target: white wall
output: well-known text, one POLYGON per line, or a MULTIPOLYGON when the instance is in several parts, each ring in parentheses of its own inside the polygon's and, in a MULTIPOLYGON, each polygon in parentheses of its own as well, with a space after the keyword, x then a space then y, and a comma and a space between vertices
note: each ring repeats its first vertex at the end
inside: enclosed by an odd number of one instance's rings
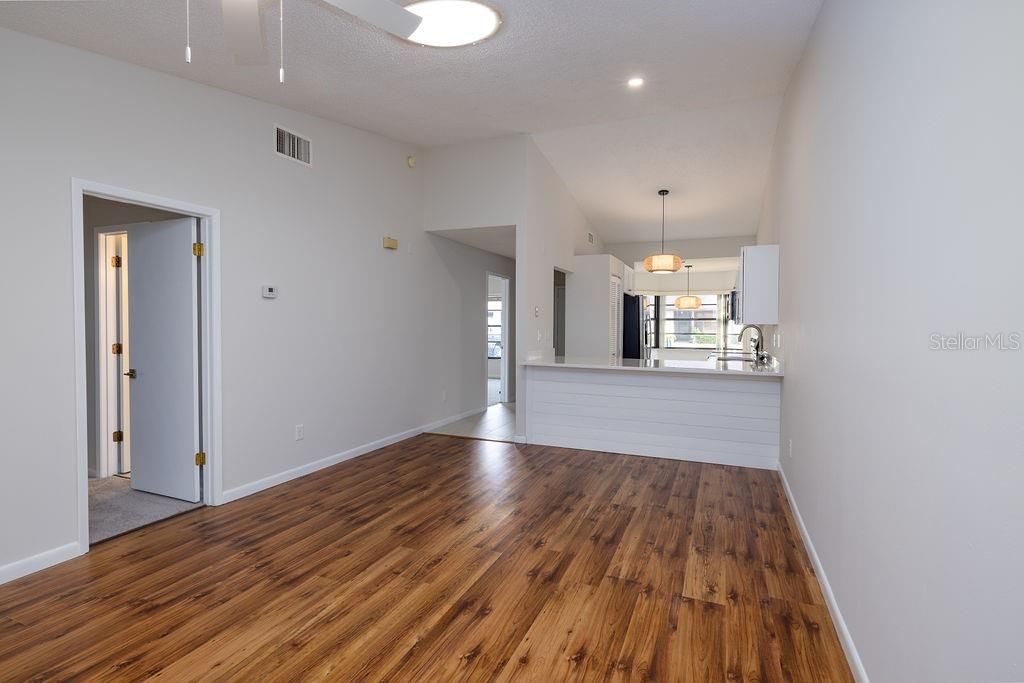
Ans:
POLYGON ((417 150, 382 137, 21 34, 0 30, 0 62, 20 67, 0 70, 0 123, 9 131, 0 165, 0 197, 7 243, 2 270, 4 290, 0 318, 18 323, 0 336, 0 430, 5 436, 0 497, 0 572, 5 565, 74 542, 77 535, 72 254, 70 186, 73 176, 221 209, 224 488, 239 487, 345 450, 484 405, 486 270, 513 275, 513 262, 423 232, 422 170, 409 170, 405 158, 417 150), (274 124, 301 130, 313 139, 313 168, 307 168, 274 154, 274 124), (281 297, 271 302, 259 298, 261 284, 277 284, 281 297), (386 233, 401 239, 398 252, 383 251, 380 240, 386 233), (293 441, 293 427, 305 424, 305 441, 293 441))
POLYGON ((735 287, 738 273, 738 262, 736 267, 727 270, 715 271, 706 271, 702 270, 690 273, 689 283, 685 267, 677 273, 667 274, 655 274, 644 271, 642 267, 636 270, 634 278, 634 287, 636 292, 646 294, 670 295, 675 294, 684 294, 689 290, 693 294, 715 294, 731 292, 735 287))
POLYGON ((1024 333, 1020 263, 1024 247, 1020 200, 1024 152, 1023 3, 1013 0, 829 0, 825 5, 786 101, 760 241, 782 243, 782 346, 787 374, 784 385, 782 466, 866 670, 874 682, 1024 681, 1022 614, 1024 595, 1017 587, 1024 572, 1024 401, 1024 351, 930 351, 931 334, 1024 333))
MULTIPOLYGON (((553 338, 553 293, 555 268, 571 271, 574 254, 601 254, 605 247, 598 234, 593 244, 588 241, 589 224, 565 185, 529 136, 514 136, 506 138, 430 149, 423 154, 424 186, 424 230, 516 225, 516 326, 516 361, 554 357, 553 338)), ((516 386, 522 386, 522 369, 517 363, 516 386)), ((517 434, 522 434, 521 422, 517 434)))
MULTIPOLYGON (((731 257, 738 258, 742 247, 756 244, 758 238, 754 235, 742 237, 735 237, 677 240, 667 240, 665 244, 666 251, 679 255, 687 262, 696 259, 731 257)), ((607 251, 627 264, 643 261, 646 257, 661 250, 661 246, 660 242, 635 242, 610 244, 606 245, 607 251)))
POLYGON ((423 226, 425 230, 464 229, 511 225, 519 226, 524 222, 527 204, 527 152, 526 139, 520 135, 492 140, 433 148, 425 151, 421 156, 418 168, 422 170, 424 181, 423 226))

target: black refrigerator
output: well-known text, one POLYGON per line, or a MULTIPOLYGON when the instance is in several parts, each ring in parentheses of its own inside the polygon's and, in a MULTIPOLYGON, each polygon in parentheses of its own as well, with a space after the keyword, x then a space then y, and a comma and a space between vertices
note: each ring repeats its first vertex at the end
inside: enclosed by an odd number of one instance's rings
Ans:
POLYGON ((642 296, 637 296, 625 294, 623 305, 623 324, 622 337, 623 343, 622 358, 627 359, 644 359, 644 349, 645 340, 644 329, 644 309, 642 296))

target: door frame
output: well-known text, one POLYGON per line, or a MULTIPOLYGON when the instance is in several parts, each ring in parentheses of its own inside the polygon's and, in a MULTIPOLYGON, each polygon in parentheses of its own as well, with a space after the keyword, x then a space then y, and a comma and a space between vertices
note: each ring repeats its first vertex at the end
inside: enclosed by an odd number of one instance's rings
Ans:
MULTIPOLYGON (((97 477, 109 477, 117 473, 118 465, 117 450, 111 440, 104 436, 118 428, 128 410, 128 398, 129 386, 121 374, 121 365, 108 350, 111 344, 118 341, 125 343, 124 335, 110 335, 108 316, 119 314, 111 308, 111 287, 120 288, 120 319, 123 330, 127 327, 127 309, 125 296, 127 275, 126 269, 111 269, 108 265, 113 254, 110 237, 122 237, 122 243, 125 247, 127 234, 123 226, 100 227, 97 232, 95 297, 96 315, 98 324, 94 351, 96 372, 95 406, 98 428, 94 444, 97 455, 97 477), (115 396, 110 395, 113 381, 121 384, 121 405, 119 410, 115 396), (120 413, 122 420, 115 419, 120 413)), ((126 434, 120 447, 122 455, 130 455, 130 434, 126 434)), ((121 252, 122 258, 126 250, 122 246, 121 252)))
MULTIPOLYGON (((486 304, 490 297, 489 281, 491 277, 502 280, 502 341, 502 357, 500 361, 500 383, 501 403, 508 403, 508 375, 509 369, 508 365, 509 329, 509 296, 511 277, 487 270, 485 274, 485 323, 488 310, 486 304)), ((485 385, 485 404, 488 408, 486 393, 489 382, 488 381, 486 348, 485 344, 485 385)))
POLYGON ((78 555, 89 551, 88 502, 88 418, 86 336, 87 332, 85 302, 84 195, 169 211, 198 218, 201 238, 206 248, 199 265, 202 284, 199 304, 201 329, 200 350, 202 357, 200 388, 202 411, 201 439, 207 462, 202 472, 202 502, 208 505, 223 504, 222 421, 222 382, 220 210, 188 202, 157 196, 75 177, 71 181, 71 217, 73 268, 73 296, 75 340, 77 493, 78 513, 78 555))

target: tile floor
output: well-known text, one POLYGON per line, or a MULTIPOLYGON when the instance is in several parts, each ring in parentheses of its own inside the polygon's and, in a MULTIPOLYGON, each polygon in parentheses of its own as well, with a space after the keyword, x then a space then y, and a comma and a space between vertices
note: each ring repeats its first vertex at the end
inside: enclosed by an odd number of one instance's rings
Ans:
POLYGON ((512 442, 515 431, 515 403, 499 403, 488 407, 485 411, 433 430, 432 433, 497 441, 512 442))

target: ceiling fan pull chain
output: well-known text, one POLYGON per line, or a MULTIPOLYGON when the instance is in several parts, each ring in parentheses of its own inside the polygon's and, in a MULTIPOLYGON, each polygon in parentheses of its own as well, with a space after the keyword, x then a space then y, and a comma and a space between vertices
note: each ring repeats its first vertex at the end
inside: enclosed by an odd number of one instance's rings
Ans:
POLYGON ((191 62, 191 52, 190 29, 190 0, 185 0, 186 8, 186 41, 185 60, 189 65, 191 62))
POLYGON ((284 83, 285 76, 284 75, 284 0, 279 0, 279 34, 280 52, 279 83, 284 83))

